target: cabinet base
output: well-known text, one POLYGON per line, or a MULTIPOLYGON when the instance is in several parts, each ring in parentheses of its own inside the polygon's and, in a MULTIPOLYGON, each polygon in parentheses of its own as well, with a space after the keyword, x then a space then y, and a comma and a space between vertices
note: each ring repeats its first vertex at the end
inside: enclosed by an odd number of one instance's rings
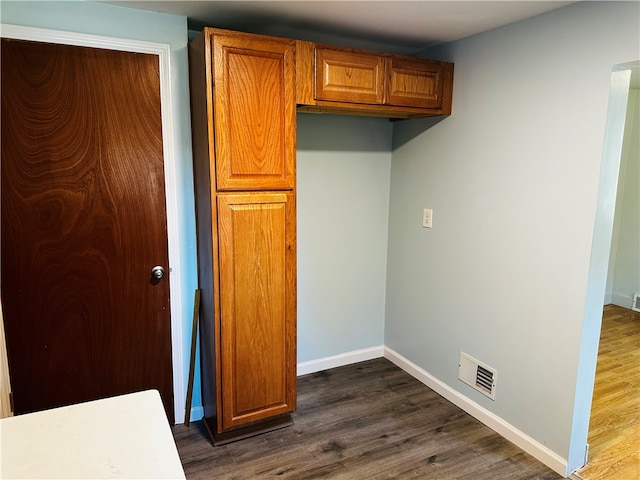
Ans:
POLYGON ((216 417, 205 417, 204 422, 210 437, 214 446, 218 446, 247 438, 272 431, 284 428, 293 425, 293 421, 290 414, 286 414, 272 418, 235 428, 225 432, 219 433, 215 433, 216 417))

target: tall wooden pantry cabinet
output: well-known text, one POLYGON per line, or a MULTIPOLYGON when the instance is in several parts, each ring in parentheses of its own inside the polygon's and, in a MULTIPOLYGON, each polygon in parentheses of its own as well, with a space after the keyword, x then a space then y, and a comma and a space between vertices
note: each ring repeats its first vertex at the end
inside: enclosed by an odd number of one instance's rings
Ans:
POLYGON ((296 153, 295 42, 291 40, 206 28, 189 46, 190 79, 201 301, 200 317, 202 397, 206 424, 215 445, 292 424, 290 414, 296 408, 296 250, 295 157, 296 153))

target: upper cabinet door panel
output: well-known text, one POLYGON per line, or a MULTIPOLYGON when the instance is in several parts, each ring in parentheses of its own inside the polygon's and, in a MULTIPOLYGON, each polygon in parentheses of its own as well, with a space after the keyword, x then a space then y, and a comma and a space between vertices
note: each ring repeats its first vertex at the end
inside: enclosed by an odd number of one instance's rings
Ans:
POLYGON ((323 48, 318 47, 316 51, 316 99, 323 100, 359 103, 382 104, 384 100, 384 72, 385 66, 383 57, 365 53, 359 53, 323 48))
POLYGON ((296 115, 295 92, 295 50, 293 41, 240 34, 236 35, 213 35, 214 84, 214 118, 217 190, 244 190, 293 189, 295 185, 295 127, 296 115))
POLYGON ((443 64, 438 62, 389 57, 389 65, 388 104, 392 105, 431 108, 438 108, 442 106, 443 91, 442 87, 443 77, 443 64))

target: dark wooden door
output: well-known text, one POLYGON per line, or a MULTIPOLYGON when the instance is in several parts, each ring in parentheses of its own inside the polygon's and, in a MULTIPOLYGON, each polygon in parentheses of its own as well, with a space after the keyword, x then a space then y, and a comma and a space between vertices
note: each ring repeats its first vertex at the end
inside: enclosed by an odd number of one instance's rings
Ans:
POLYGON ((2 39, 1 72, 2 89, 1 98, 1 285, 9 363, 16 413, 23 413, 151 388, 159 389, 169 418, 173 424, 173 402, 167 238, 158 56, 81 47, 2 39), (161 265, 167 274, 159 281, 152 276, 152 267, 161 265))

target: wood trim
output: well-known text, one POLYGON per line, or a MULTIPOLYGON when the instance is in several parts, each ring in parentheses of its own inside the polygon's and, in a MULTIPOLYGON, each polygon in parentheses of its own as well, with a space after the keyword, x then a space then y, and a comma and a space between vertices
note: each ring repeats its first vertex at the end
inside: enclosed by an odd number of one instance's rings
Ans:
POLYGON ((401 107, 385 105, 358 104, 327 101, 317 101, 315 105, 301 105, 296 108, 300 112, 323 114, 335 114, 361 116, 366 116, 381 117, 393 119, 416 118, 446 115, 448 114, 442 109, 434 110, 428 110, 411 107, 401 107))
POLYGON ((10 396, 11 392, 10 376, 9 375, 8 362, 4 329, 4 323, 2 313, 2 304, 0 298, 0 381, 0 418, 8 417, 13 415, 10 396))
POLYGON ((261 434, 288 427, 294 424, 290 414, 286 414, 279 416, 273 417, 257 422, 220 433, 216 433, 214 426, 216 423, 215 419, 205 418, 204 423, 214 446, 220 446, 254 436, 261 434))
POLYGON ((315 105, 315 87, 314 83, 315 73, 314 75, 315 62, 314 58, 315 44, 312 42, 297 40, 296 43, 296 103, 300 105, 315 105))
POLYGON ((444 63, 443 75, 442 82, 443 87, 442 96, 442 104, 440 108, 441 115, 451 115, 452 111, 452 99, 454 75, 454 63, 444 63))
POLYGON ((182 250, 178 209, 178 180, 176 172, 179 157, 174 135, 178 128, 173 113, 171 63, 170 64, 171 48, 168 44, 129 39, 6 24, 0 24, 0 36, 7 38, 99 48, 132 52, 154 54, 159 56, 159 65, 164 163, 165 169, 165 179, 167 222, 171 300, 170 304, 174 402, 175 423, 181 423, 185 420, 182 406, 185 396, 183 357, 183 343, 181 266, 180 259, 182 250))

